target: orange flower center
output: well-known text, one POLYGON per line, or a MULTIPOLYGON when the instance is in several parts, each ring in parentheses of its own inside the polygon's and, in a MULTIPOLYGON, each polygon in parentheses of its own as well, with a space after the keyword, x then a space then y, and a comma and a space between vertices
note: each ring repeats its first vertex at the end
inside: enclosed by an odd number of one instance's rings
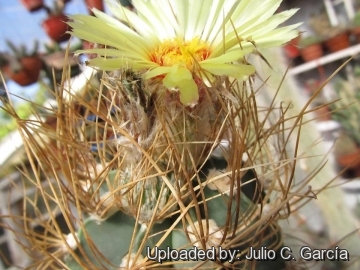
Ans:
POLYGON ((191 70, 196 69, 196 63, 204 60, 208 58, 211 52, 208 44, 202 41, 198 38, 194 38, 193 40, 189 41, 185 41, 178 39, 164 41, 163 43, 159 45, 151 52, 149 56, 151 61, 155 62, 161 66, 172 66, 178 64, 183 64, 187 69, 191 70))

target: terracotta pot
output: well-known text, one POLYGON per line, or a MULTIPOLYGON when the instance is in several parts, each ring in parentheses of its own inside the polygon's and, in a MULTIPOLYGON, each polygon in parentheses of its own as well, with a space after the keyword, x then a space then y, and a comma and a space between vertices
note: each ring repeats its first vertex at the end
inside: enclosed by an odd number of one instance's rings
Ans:
POLYGON ((42 7, 43 9, 43 0, 21 0, 21 3, 28 11, 33 12, 41 9, 42 7))
POLYGON ((284 48, 286 56, 290 59, 293 59, 299 56, 300 55, 300 51, 298 47, 298 44, 300 40, 300 36, 298 36, 298 37, 292 40, 285 45, 284 48))
MULTIPOLYGON (((86 50, 98 48, 104 48, 104 46, 97 44, 87 41, 83 41, 82 46, 83 44, 83 49, 86 50)), ((89 59, 92 59, 97 57, 97 54, 93 53, 88 53, 86 54, 89 59)))
POLYGON ((71 35, 65 32, 69 31, 71 29, 69 25, 66 22, 68 21, 68 17, 63 14, 59 14, 61 15, 54 15, 49 17, 45 20, 43 21, 42 25, 45 31, 49 37, 53 40, 57 42, 63 42, 69 40, 71 36, 71 35))
POLYGON ((85 0, 85 3, 88 9, 89 14, 93 15, 92 11, 90 10, 93 8, 95 8, 101 11, 105 11, 104 10, 103 0, 85 0))
POLYGON ((42 57, 46 65, 52 68, 54 68, 58 70, 62 70, 66 67, 70 65, 71 66, 76 66, 77 64, 76 60, 75 59, 71 54, 67 56, 67 61, 65 61, 66 57, 66 52, 64 51, 58 51, 60 52, 55 52, 42 57))
POLYGON ((328 39, 325 43, 325 46, 332 52, 336 52, 347 48, 350 47, 349 32, 347 31, 342 33, 341 33, 333 37, 328 39))
POLYGON ((57 122, 57 117, 55 116, 49 115, 51 116, 47 116, 45 122, 45 123, 47 126, 56 130, 57 122))
POLYGON ((64 68, 66 68, 67 69, 70 65, 70 74, 69 74, 71 78, 77 75, 81 72, 80 66, 76 61, 72 54, 69 54, 67 58, 66 57, 66 52, 64 51, 60 51, 50 54, 46 55, 42 57, 44 61, 45 65, 45 71, 52 82, 61 83, 64 68))
POLYGON ((314 111, 316 116, 316 119, 319 121, 327 121, 331 120, 331 115, 329 107, 327 105, 322 107, 314 111))
POLYGON ((302 57, 305 62, 308 62, 319 58, 323 56, 323 49, 321 44, 319 43, 315 44, 313 44, 302 48, 300 52, 302 57))
POLYGON ((353 152, 348 154, 340 155, 336 156, 337 163, 343 168, 347 168, 344 174, 345 177, 359 177, 360 175, 360 148, 358 148, 353 152))
POLYGON ((39 57, 35 56, 31 57, 24 57, 20 59, 20 62, 22 67, 19 71, 15 71, 17 72, 11 70, 10 66, 7 66, 4 70, 7 76, 21 86, 27 86, 37 82, 40 74, 40 72, 43 66, 43 63, 39 57))
POLYGON ((93 49, 95 45, 94 43, 84 40, 82 42, 82 47, 84 50, 93 49))
POLYGON ((355 38, 358 44, 359 42, 360 44, 360 26, 356 27, 352 29, 351 28, 351 33, 355 38))

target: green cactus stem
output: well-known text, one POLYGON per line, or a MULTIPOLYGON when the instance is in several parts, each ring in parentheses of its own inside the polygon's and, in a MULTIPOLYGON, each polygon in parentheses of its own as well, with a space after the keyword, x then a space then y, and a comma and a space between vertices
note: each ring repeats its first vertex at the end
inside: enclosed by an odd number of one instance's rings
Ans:
POLYGON ((36 56, 38 52, 39 46, 39 41, 37 40, 34 41, 33 49, 29 51, 27 49, 25 45, 23 44, 22 43, 19 47, 15 46, 15 44, 9 40, 6 40, 6 43, 15 57, 17 58, 15 59, 20 59, 24 57, 29 57, 36 56))

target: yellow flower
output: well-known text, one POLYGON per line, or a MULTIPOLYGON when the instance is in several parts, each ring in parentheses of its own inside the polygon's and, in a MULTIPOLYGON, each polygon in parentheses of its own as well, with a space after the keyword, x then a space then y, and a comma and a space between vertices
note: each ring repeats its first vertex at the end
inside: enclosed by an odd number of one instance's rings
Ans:
POLYGON ((103 70, 115 70, 123 68, 130 68, 135 71, 144 72, 144 79, 160 78, 167 89, 180 91, 180 99, 183 104, 188 105, 195 103, 198 99, 198 82, 202 81, 209 86, 216 76, 230 76, 242 80, 255 72, 254 68, 245 61, 244 57, 252 52, 256 48, 279 46, 296 37, 298 24, 276 28, 295 13, 296 9, 285 11, 274 15, 282 0, 133 0, 132 2, 137 12, 130 11, 114 1, 107 2, 113 17, 97 10, 93 11, 96 17, 85 15, 75 15, 70 17, 74 20, 68 24, 72 27, 72 34, 77 37, 88 41, 105 45, 111 48, 86 50, 90 53, 95 53, 99 57, 89 60, 88 64, 103 70))

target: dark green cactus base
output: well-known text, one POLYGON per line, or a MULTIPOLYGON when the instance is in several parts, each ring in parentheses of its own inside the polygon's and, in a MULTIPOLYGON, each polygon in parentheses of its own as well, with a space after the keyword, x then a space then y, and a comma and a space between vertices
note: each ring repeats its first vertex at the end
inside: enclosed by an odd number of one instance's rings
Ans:
MULTIPOLYGON (((85 265, 93 265, 93 269, 118 269, 124 256, 128 253, 134 231, 135 224, 135 220, 129 216, 120 211, 101 223, 97 221, 90 219, 85 222, 84 227, 86 235, 82 229, 78 234, 81 245, 81 248, 86 255, 85 257, 79 249, 76 252, 79 258, 83 261, 85 265), (92 241, 86 241, 89 237, 92 241)), ((166 220, 160 224, 155 224, 150 234, 159 233, 152 237, 149 237, 143 250, 142 254, 145 256, 146 246, 154 247, 166 231, 166 229, 170 226, 169 221, 166 220)), ((73 270, 85 269, 77 263, 70 255, 66 259, 66 263, 69 268, 73 270)), ((164 249, 168 246, 172 246, 169 237, 158 247, 164 249)), ((141 243, 143 239, 139 239, 138 243, 133 243, 133 250, 138 250, 137 244, 141 243)), ((143 236, 140 230, 140 224, 136 229, 139 237, 143 236)))
MULTIPOLYGON (((255 203, 261 202, 263 197, 265 197, 265 193, 262 188, 257 179, 256 172, 253 170, 247 170, 245 174, 242 176, 241 181, 242 186, 241 187, 241 192, 250 200, 255 203), (257 181, 250 181, 254 179, 257 181)), ((208 174, 210 169, 225 170, 228 165, 227 161, 223 158, 219 158, 211 157, 205 164, 201 169, 200 174, 205 178, 208 174)))
MULTIPOLYGON (((81 247, 76 251, 78 259, 82 261, 85 266, 93 265, 91 269, 118 269, 125 255, 130 252, 134 254, 141 249, 141 255, 146 258, 147 246, 152 250, 156 246, 160 249, 166 250, 167 248, 181 250, 179 249, 191 250, 195 248, 186 235, 183 222, 179 222, 161 245, 157 246, 158 242, 179 216, 174 216, 154 225, 149 233, 139 224, 135 224, 134 218, 118 210, 114 215, 100 223, 92 218, 86 221, 84 227, 78 234, 81 247), (144 238, 148 239, 145 244, 141 245, 144 238)), ((267 247, 278 246, 282 241, 281 232, 275 230, 276 226, 261 225, 249 233, 240 235, 247 228, 258 221, 259 217, 252 218, 258 206, 254 198, 259 190, 256 185, 247 190, 247 194, 236 192, 231 196, 220 194, 218 190, 212 190, 207 186, 203 187, 203 197, 198 194, 199 201, 207 199, 206 205, 199 203, 201 219, 213 220, 219 228, 228 228, 228 238, 233 239, 239 236, 239 245, 232 245, 231 250, 243 251, 254 245, 267 247), (244 229, 235 232, 242 225, 244 229)), ((221 260, 228 267, 236 269, 252 269, 267 270, 276 269, 280 270, 285 268, 285 263, 281 258, 280 254, 276 254, 277 260, 255 261, 249 261, 244 256, 231 263, 227 259, 221 260)), ((149 268, 155 269, 166 268, 187 269, 199 267, 203 269, 217 269, 222 266, 218 257, 213 261, 197 261, 193 260, 185 261, 176 261, 164 260, 161 264, 154 261, 150 262, 149 268)), ((66 260, 67 266, 73 270, 85 269, 69 254, 66 260)), ((211 168, 227 165, 221 160, 215 160, 216 166, 211 165, 202 169, 202 174, 205 178, 211 168)), ((248 170, 243 177, 242 183, 257 177, 253 170, 248 170)), ((189 213, 193 223, 202 222, 195 213, 194 208, 190 208, 189 213)), ((218 247, 214 247, 218 256, 218 247)), ((190 224, 185 223, 186 228, 190 224)), ((112 177, 115 172, 111 172, 112 177)))

